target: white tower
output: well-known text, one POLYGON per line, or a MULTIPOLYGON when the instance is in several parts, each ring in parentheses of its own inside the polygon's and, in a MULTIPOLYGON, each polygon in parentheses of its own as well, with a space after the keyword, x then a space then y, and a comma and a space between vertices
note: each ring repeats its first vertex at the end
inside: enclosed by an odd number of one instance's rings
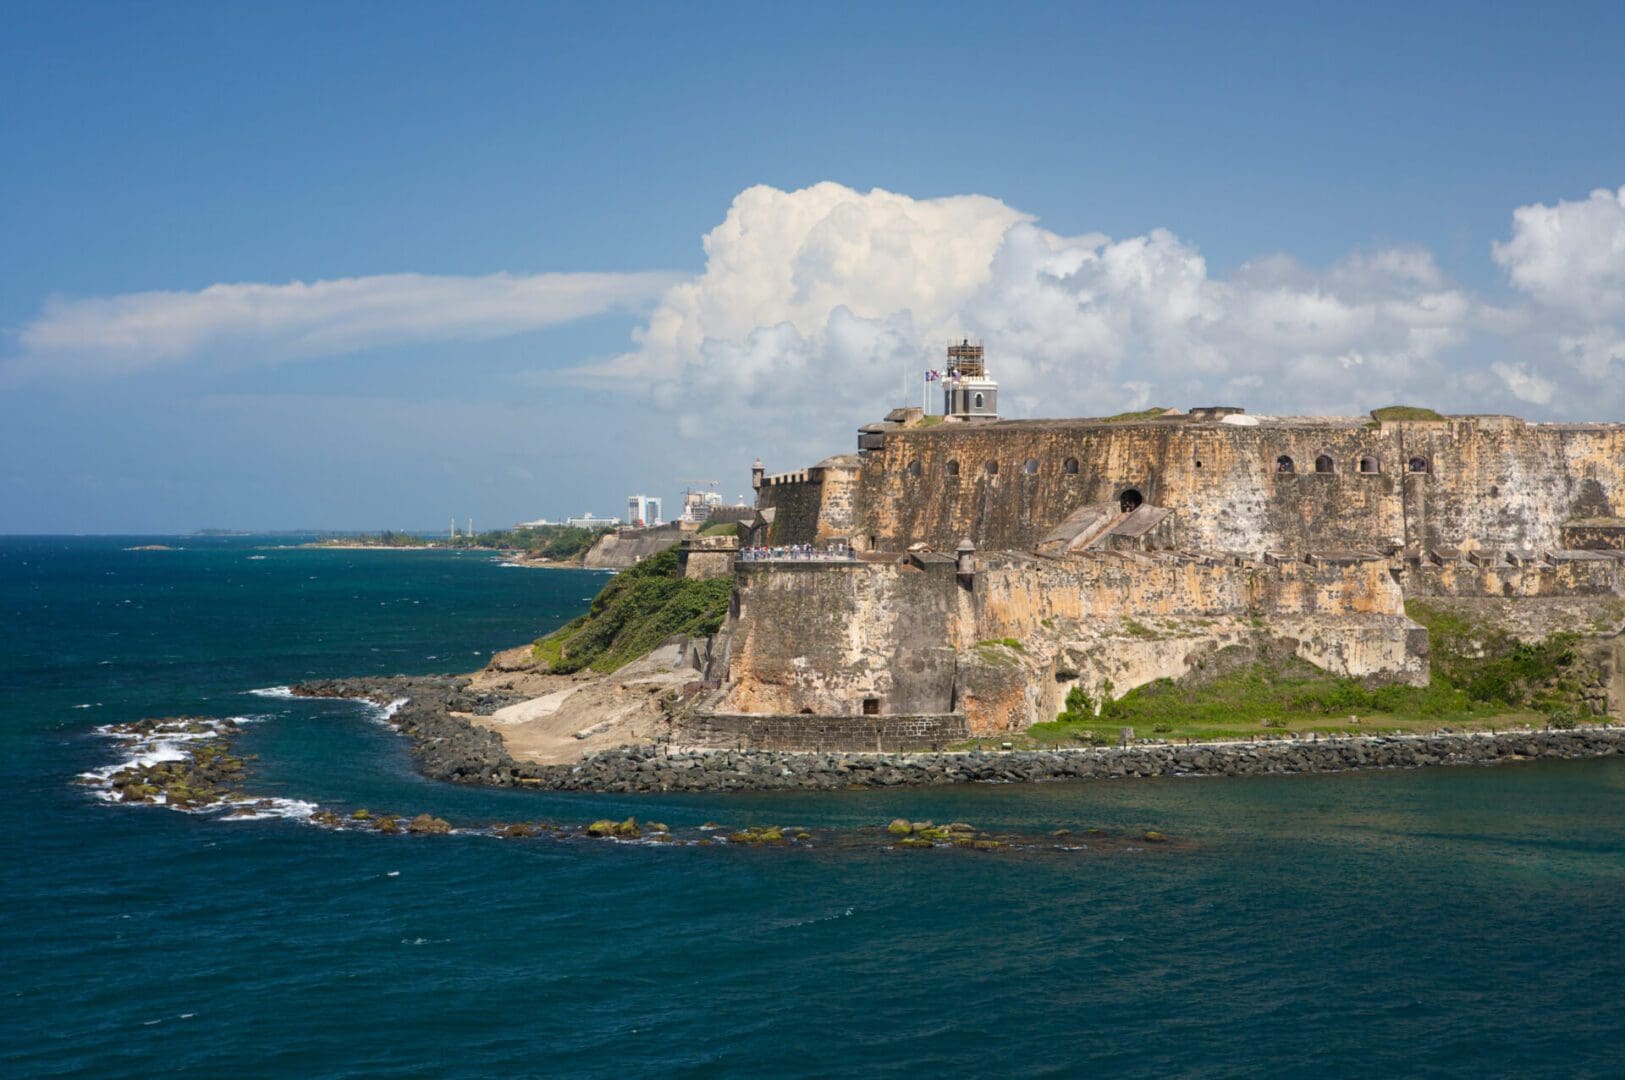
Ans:
POLYGON ((947 370, 944 376, 944 411, 946 416, 964 419, 997 419, 997 383, 988 374, 984 361, 984 346, 980 343, 973 345, 966 338, 960 344, 950 344, 947 349, 947 370))

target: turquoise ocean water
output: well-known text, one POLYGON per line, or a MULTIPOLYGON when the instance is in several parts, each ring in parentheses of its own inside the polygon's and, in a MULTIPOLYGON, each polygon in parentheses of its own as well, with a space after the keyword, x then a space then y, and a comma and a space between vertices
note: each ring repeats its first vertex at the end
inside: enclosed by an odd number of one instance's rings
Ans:
POLYGON ((0 915, 0 1072, 7 1076, 1010 1075, 1620 1076, 1625 1070, 1625 762, 1610 761, 1272 779, 1138 781, 795 795, 607 797, 461 789, 417 777, 402 741, 353 703, 280 700, 246 692, 315 676, 468 670, 578 613, 604 580, 594 572, 512 570, 481 554, 260 550, 266 539, 169 539, 178 552, 124 551, 152 539, 0 538, 0 761, 6 792, 0 915), (238 821, 101 802, 72 778, 120 756, 97 725, 177 713, 256 716, 238 747, 259 756, 251 790, 292 800, 434 812, 460 825, 521 818, 577 822, 632 814, 673 823, 861 825, 903 816, 1013 829, 1161 829, 1184 844, 1108 854, 757 850, 335 833, 293 820, 238 821))

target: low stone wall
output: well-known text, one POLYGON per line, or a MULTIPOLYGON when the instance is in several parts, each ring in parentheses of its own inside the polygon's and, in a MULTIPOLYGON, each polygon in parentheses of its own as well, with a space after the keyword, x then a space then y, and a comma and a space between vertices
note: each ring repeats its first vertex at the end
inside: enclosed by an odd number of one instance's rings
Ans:
POLYGON ((832 716, 702 713, 684 721, 673 737, 676 743, 694 747, 762 750, 875 751, 934 750, 969 738, 964 715, 832 716))
MULTIPOLYGON (((359 698, 379 704, 398 703, 386 719, 411 741, 420 769, 432 779, 543 790, 630 792, 770 790, 817 790, 974 782, 995 783, 1140 777, 1282 775, 1373 768, 1411 768, 1440 765, 1485 765, 1525 760, 1590 758, 1625 754, 1625 727, 1601 726, 1562 730, 1246 742, 1002 752, 791 752, 763 749, 673 749, 667 746, 634 746, 605 751, 570 765, 544 765, 514 761, 496 733, 451 711, 486 713, 510 701, 471 693, 465 676, 429 676, 325 680, 293 688, 299 696, 359 698)), ((808 717, 794 717, 804 727, 808 717)))
POLYGON ((1592 758, 1625 754, 1625 728, 1589 728, 1561 731, 1375 737, 1298 741, 1137 746, 1125 748, 1032 751, 888 754, 794 753, 742 750, 672 750, 662 747, 634 747, 601 753, 572 766, 514 766, 512 784, 539 789, 626 792, 775 790, 824 790, 975 782, 998 783, 1170 776, 1262 776, 1447 765, 1486 765, 1529 760, 1592 758))

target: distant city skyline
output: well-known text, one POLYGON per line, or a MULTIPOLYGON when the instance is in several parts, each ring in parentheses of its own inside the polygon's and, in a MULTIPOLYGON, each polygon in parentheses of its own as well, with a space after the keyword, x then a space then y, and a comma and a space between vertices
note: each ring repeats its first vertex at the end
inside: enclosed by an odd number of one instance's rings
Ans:
POLYGON ((0 532, 187 532, 202 528, 366 530, 468 517, 493 526, 573 512, 621 513, 630 493, 679 493, 691 477, 714 477, 730 502, 760 456, 771 473, 853 450, 856 427, 919 397, 950 336, 984 340, 1002 416, 1095 415, 1154 405, 1238 404, 1258 413, 1359 412, 1396 401, 1549 420, 1625 420, 1625 141, 1618 137, 1625 13, 1619 5, 1363 5, 1358 8, 916 4, 857 7, 447 5, 222 7, 16 4, 0 47, 0 147, 0 532))

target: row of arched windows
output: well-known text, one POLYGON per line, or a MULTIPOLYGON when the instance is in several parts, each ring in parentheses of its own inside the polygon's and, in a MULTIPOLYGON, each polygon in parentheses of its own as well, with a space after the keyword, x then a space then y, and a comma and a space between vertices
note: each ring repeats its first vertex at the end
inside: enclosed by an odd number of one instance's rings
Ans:
MULTIPOLYGON (((1371 456, 1361 456, 1356 463, 1356 471, 1361 474, 1377 474, 1382 472, 1378 458, 1371 456)), ((1335 459, 1323 453, 1315 458, 1313 471, 1317 474, 1331 474, 1338 471, 1335 459)), ((1408 459, 1406 471, 1415 474, 1431 473, 1431 464, 1426 457, 1414 456, 1408 459)), ((1276 472, 1281 473, 1293 473, 1297 471, 1294 459, 1286 454, 1276 459, 1276 472)), ((1078 475, 1080 467, 1077 457, 1067 457, 1062 464, 1062 472, 1067 475, 1078 475)), ((1036 475, 1040 469, 1040 461, 1034 457, 1024 461, 1021 472, 1025 475, 1036 475)), ((906 471, 911 478, 919 478, 923 472, 921 462, 916 458, 908 464, 906 471)), ((946 462, 945 471, 947 476, 958 477, 962 471, 957 459, 946 462)), ((999 475, 998 461, 990 460, 983 464, 983 473, 990 476, 999 475)))
MULTIPOLYGON (((1380 464, 1377 458, 1370 456, 1363 456, 1357 460, 1357 472, 1364 474, 1376 474, 1381 472, 1380 464)), ((1431 465, 1427 458, 1420 456, 1413 456, 1407 460, 1407 471, 1411 473, 1423 474, 1431 472, 1431 465)), ((1337 471, 1334 459, 1323 453, 1314 460, 1314 472, 1318 474, 1329 474, 1337 471)), ((1296 471, 1295 461, 1289 456, 1283 455, 1276 460, 1276 472, 1281 473, 1292 473, 1296 471)))
MULTIPOLYGON (((1074 457, 1068 457, 1063 461, 1062 472, 1067 475, 1076 475, 1080 472, 1079 460, 1074 457)), ((1024 462, 1021 470, 1024 475, 1036 475, 1040 470, 1040 461, 1035 458, 1029 458, 1024 462)), ((923 471, 919 459, 914 459, 907 467, 907 474, 914 478, 921 476, 923 471)), ((955 477, 960 475, 961 469, 958 461, 950 460, 945 467, 946 476, 955 477)), ((983 472, 988 475, 999 475, 998 461, 990 460, 983 464, 983 472)))

